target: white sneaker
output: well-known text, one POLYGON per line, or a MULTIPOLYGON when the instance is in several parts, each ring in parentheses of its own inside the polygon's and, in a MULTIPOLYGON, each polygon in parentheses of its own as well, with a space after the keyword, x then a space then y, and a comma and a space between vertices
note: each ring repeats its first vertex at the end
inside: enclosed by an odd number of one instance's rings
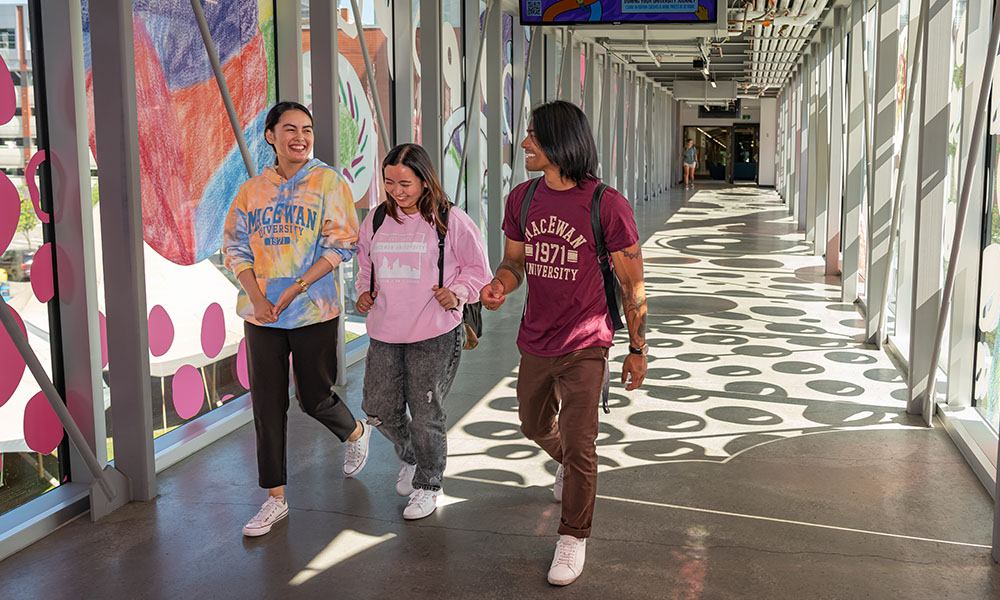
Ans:
POLYGON ((410 496, 415 490, 412 485, 412 481, 415 474, 416 465, 411 465, 404 462, 403 466, 398 475, 396 487, 397 494, 401 496, 410 496))
POLYGON ((553 488, 553 495, 556 502, 562 502, 562 497, 564 474, 564 466, 560 463, 555 476, 555 480, 553 488))
POLYGON ((344 475, 347 477, 353 477, 357 475, 365 465, 367 461, 369 445, 371 434, 373 427, 361 421, 363 429, 362 435, 356 440, 346 442, 347 448, 345 453, 344 468, 344 475))
POLYGON ((436 491, 423 489, 416 489, 410 496, 409 501, 403 512, 403 518, 409 520, 421 519, 430 515, 436 510, 436 500, 441 493, 440 489, 436 491))
POLYGON ((586 539, 580 539, 567 535, 561 535, 557 543, 554 557, 548 573, 548 582, 553 585, 567 585, 573 583, 582 572, 585 560, 586 539))
POLYGON ((271 496, 262 506, 258 513, 244 526, 242 533, 246 536, 252 537, 261 536, 269 532, 274 524, 284 518, 288 515, 288 507, 286 502, 275 497, 271 496))

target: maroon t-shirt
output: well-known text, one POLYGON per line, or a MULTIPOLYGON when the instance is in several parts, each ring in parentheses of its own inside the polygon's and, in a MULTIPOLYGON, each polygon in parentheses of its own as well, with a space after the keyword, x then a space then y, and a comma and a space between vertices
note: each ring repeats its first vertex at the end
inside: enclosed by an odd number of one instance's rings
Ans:
MULTIPOLYGON (((565 191, 551 190, 542 178, 536 189, 529 208, 525 233, 521 234, 520 219, 521 207, 530 181, 513 188, 507 199, 503 230, 508 239, 525 243, 525 262, 528 298, 525 316, 521 324, 517 343, 525 352, 546 357, 560 356, 587 347, 608 347, 612 345, 613 331, 596 251, 590 213, 593 192, 599 182, 591 180, 565 191)), ((639 239, 630 203, 617 191, 608 187, 601 200, 601 220, 606 247, 611 252, 620 251, 636 243, 639 239)))

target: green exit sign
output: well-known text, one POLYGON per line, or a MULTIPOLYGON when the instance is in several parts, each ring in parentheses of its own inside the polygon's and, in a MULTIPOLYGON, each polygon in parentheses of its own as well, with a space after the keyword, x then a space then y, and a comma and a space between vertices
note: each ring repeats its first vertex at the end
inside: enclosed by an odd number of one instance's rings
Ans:
POLYGON ((751 115, 742 115, 742 119, 745 120, 749 120, 751 119, 751 115))

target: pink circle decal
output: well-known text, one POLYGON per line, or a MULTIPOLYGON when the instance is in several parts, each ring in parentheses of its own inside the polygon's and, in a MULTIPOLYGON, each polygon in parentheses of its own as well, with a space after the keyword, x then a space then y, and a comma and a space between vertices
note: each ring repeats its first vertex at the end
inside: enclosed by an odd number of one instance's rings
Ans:
POLYGON ((15 90, 10 72, 7 68, 0 68, 0 124, 6 124, 14 117, 16 109, 16 99, 15 90))
POLYGON ((30 270, 30 277, 32 290, 37 300, 42 303, 46 303, 54 297, 54 287, 52 257, 52 248, 51 243, 45 243, 35 252, 30 270))
POLYGON ((101 354, 102 368, 107 367, 109 362, 108 350, 107 329, 106 319, 105 314, 99 311, 99 328, 100 332, 101 354))
POLYGON ((178 415, 183 419, 190 419, 198 414, 204 401, 204 392, 202 375, 198 369, 190 365, 181 366, 173 377, 172 386, 173 405, 178 415))
POLYGON ((244 339, 240 340, 240 346, 236 353, 236 378, 240 380, 240 385, 249 390, 250 388, 250 371, 247 367, 247 342, 245 337, 244 339))
MULTIPOLYGON (((0 327, 0 365, 4 365, 0 370, 0 406, 4 405, 11 397, 19 384, 26 368, 26 364, 8 334, 5 328, 0 327)), ((15 310, 9 306, 5 308, 0 306, 0 311, 9 309, 15 318, 21 331, 26 335, 26 331, 22 320, 15 310)))
POLYGON ((212 303, 206 310, 203 317, 201 333, 201 341, 203 350, 206 356, 210 358, 216 357, 221 351, 225 342, 225 325, 223 309, 218 303, 212 303))
POLYGON ((25 441, 30 449, 44 455, 50 454, 57 448, 63 437, 64 433, 60 422, 49 402, 42 392, 38 392, 30 399, 25 407, 23 424, 25 441))
POLYGON ((155 305, 149 313, 148 320, 149 348, 152 355, 156 357, 164 355, 170 348, 174 339, 174 327, 170 318, 165 309, 159 305, 155 305))
MULTIPOLYGON (((0 253, 5 252, 9 246, 16 232, 20 217, 20 197, 14 185, 5 174, 0 173, 0 209, 0 253)), ((6 71, 1 66, 0 71, 6 71)))

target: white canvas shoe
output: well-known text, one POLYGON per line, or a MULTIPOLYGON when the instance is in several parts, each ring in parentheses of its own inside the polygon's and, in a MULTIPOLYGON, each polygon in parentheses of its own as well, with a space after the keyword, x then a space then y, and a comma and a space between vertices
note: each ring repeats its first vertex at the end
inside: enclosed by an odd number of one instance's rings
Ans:
POLYGON ((264 535, 270 531, 273 525, 288 515, 288 507, 286 502, 275 497, 271 496, 264 503, 259 511, 244 527, 242 532, 245 536, 254 537, 264 535))
POLYGON ((410 499, 403 512, 404 519, 411 520, 421 519, 430 515, 436 510, 436 505, 437 499, 441 494, 441 490, 436 490, 417 489, 410 495, 410 499))
POLYGON ((397 494, 401 496, 408 496, 415 491, 412 484, 412 481, 415 474, 416 465, 411 465, 404 462, 403 466, 398 475, 396 487, 397 494))
POLYGON ((573 583, 582 572, 585 560, 586 544, 586 539, 580 539, 567 535, 561 535, 557 543, 554 557, 548 573, 548 582, 553 585, 563 586, 573 583))
POLYGON ((363 431, 361 436, 356 441, 346 441, 347 448, 345 453, 344 474, 347 477, 354 477, 361 471, 367 462, 369 445, 371 434, 374 427, 362 422, 363 431))

